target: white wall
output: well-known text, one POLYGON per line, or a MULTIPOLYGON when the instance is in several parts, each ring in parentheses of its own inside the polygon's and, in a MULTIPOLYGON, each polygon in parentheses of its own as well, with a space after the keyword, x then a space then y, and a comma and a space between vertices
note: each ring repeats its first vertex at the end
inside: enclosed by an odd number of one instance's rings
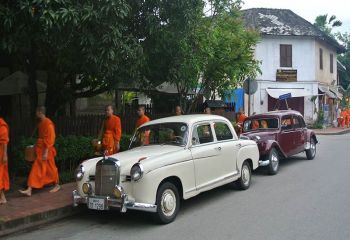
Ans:
POLYGON ((336 85, 337 81, 337 54, 335 48, 330 47, 330 46, 325 44, 318 41, 315 42, 315 46, 316 66, 315 65, 316 73, 316 80, 325 85, 331 85, 334 80, 336 85), (320 48, 324 49, 323 50, 323 69, 320 69, 320 48), (333 73, 330 72, 330 54, 333 54, 333 73))
POLYGON ((262 62, 261 65, 262 74, 256 78, 259 80, 263 80, 276 81, 276 73, 277 69, 297 69, 297 77, 298 81, 316 81, 315 54, 315 40, 311 38, 304 37, 282 36, 267 36, 263 35, 261 42, 258 43, 255 50, 255 58, 262 62), (280 68, 280 44, 288 44, 292 45, 292 68, 280 68))

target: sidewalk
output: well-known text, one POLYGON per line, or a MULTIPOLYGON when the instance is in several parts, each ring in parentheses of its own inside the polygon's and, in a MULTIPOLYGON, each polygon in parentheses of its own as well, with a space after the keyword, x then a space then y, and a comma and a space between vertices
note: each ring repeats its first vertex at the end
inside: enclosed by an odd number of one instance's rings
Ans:
POLYGON ((75 183, 63 184, 61 190, 55 193, 49 193, 50 188, 46 188, 42 190, 34 192, 31 197, 27 197, 23 196, 19 193, 10 193, 7 198, 8 203, 4 205, 0 205, 0 237, 11 233, 29 228, 60 219, 73 214, 79 211, 73 207, 71 194, 75 187, 75 183))
POLYGON ((316 135, 340 135, 345 134, 350 132, 350 128, 344 128, 346 129, 339 128, 329 127, 331 128, 319 129, 313 129, 313 131, 314 131, 316 135))

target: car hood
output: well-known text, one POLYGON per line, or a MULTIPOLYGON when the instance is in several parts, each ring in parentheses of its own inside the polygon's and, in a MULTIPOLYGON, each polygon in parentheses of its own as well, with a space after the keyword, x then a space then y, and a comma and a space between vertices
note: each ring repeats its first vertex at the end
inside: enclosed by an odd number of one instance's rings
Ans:
POLYGON ((169 145, 152 145, 150 146, 145 146, 137 147, 133 149, 118 153, 111 156, 112 157, 117 159, 120 161, 121 171, 121 175, 126 174, 128 175, 132 166, 136 163, 140 161, 140 162, 147 161, 152 161, 152 159, 158 157, 176 152, 184 148, 184 147, 169 145))

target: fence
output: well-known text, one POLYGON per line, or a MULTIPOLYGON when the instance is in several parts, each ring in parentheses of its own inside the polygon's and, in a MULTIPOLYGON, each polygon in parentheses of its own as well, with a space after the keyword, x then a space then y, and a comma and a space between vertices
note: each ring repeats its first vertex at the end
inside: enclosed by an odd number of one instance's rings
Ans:
MULTIPOLYGON (((104 117, 104 114, 87 114, 74 117, 65 116, 52 118, 56 128, 56 135, 60 135, 65 136, 70 135, 97 136, 101 128, 104 117)), ((17 116, 6 119, 10 126, 10 134, 11 142, 14 143, 18 141, 22 136, 29 137, 35 134, 36 120, 28 116, 17 116)), ((120 115, 123 134, 132 134, 135 129, 135 125, 137 118, 136 109, 131 106, 125 106, 122 113, 120 115)), ((156 113, 152 107, 152 105, 146 105, 145 110, 147 116, 153 120, 174 115, 174 113, 156 113)), ((235 119, 235 113, 231 110, 235 106, 231 104, 228 104, 227 111, 222 114, 231 121, 235 119)), ((203 112, 203 105, 198 105, 196 109, 191 113, 199 113, 203 112)))

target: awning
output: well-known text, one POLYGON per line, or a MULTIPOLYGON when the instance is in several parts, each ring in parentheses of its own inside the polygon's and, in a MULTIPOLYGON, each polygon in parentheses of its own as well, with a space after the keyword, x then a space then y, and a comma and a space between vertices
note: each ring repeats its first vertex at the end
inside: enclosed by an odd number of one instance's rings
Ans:
POLYGON ((338 91, 338 87, 336 86, 332 86, 331 88, 330 86, 330 91, 334 93, 339 100, 342 100, 343 96, 343 94, 342 94, 338 91))
POLYGON ((328 86, 325 86, 319 85, 319 87, 318 87, 321 92, 325 94, 330 98, 336 99, 338 97, 331 91, 330 91, 328 86))
POLYGON ((273 98, 278 99, 282 95, 289 94, 290 92, 291 96, 292 97, 299 97, 312 96, 311 92, 303 88, 266 88, 267 93, 273 98))

